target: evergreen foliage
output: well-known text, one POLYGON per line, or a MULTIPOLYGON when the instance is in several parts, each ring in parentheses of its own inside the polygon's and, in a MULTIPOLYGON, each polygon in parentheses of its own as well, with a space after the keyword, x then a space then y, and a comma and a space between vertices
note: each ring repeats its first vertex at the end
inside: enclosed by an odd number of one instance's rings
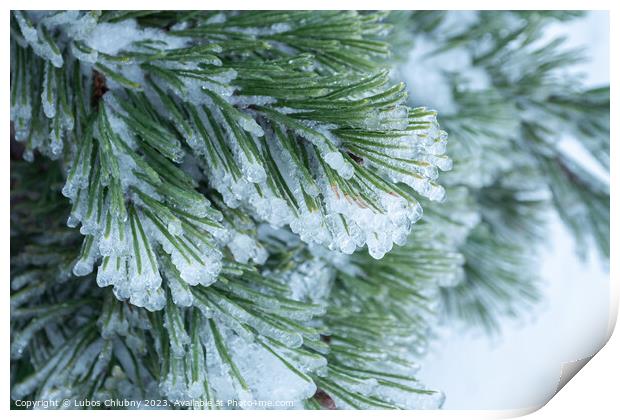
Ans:
POLYGON ((545 209, 554 206, 581 243, 593 239, 603 254, 609 255, 609 189, 557 147, 560 129, 576 134, 596 159, 609 168, 609 89, 583 90, 555 73, 577 60, 574 54, 561 52, 559 44, 535 45, 546 22, 574 15, 479 13, 469 26, 456 28, 444 12, 401 13, 324 11, 222 12, 189 11, 23 12, 11 13, 11 120, 15 129, 11 173, 11 399, 163 399, 167 408, 217 408, 216 401, 293 401, 292 408, 438 408, 444 396, 415 380, 417 364, 427 345, 440 308, 478 325, 496 329, 498 315, 517 313, 536 300, 533 242, 541 242, 545 209), (411 47, 416 55, 431 44, 413 67, 442 78, 428 87, 449 92, 451 100, 420 102, 416 81, 405 87, 403 72, 393 71, 411 47), (439 72, 440 56, 454 50, 467 51, 473 74, 484 74, 488 83, 481 90, 461 81, 464 72, 439 72), (437 110, 452 139, 447 153, 447 136, 426 104, 437 110))
MULTIPOLYGON (((609 170, 609 87, 585 88, 579 77, 570 73, 570 66, 584 59, 582 51, 566 48, 563 38, 549 39, 544 32, 548 25, 581 17, 577 12, 430 12, 397 12, 390 17, 399 30, 394 38, 400 63, 408 58, 411 67, 404 67, 398 75, 408 81, 412 105, 421 101, 440 111, 442 125, 451 136, 448 153, 455 163, 453 169, 442 177, 448 199, 440 213, 462 220, 466 226, 456 238, 454 246, 465 256, 465 278, 457 287, 443 288, 441 292, 444 310, 474 326, 483 325, 488 331, 497 331, 499 316, 527 311, 538 299, 538 282, 536 269, 539 265, 540 244, 544 242, 547 209, 554 209, 575 237, 579 252, 584 258, 593 247, 604 260, 609 258, 609 184, 590 172, 586 162, 578 160, 562 146, 567 135, 576 139, 604 169, 609 170), (466 219, 467 209, 472 217, 466 219)), ((435 209, 426 207, 430 219, 435 209)))

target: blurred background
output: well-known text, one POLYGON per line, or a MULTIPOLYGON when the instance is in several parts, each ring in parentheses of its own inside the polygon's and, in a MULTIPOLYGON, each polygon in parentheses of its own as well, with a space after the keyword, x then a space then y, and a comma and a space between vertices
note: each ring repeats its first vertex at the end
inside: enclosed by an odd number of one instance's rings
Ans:
MULTIPOLYGON (((472 332, 455 325, 444 325, 437 330, 437 337, 430 345, 419 378, 431 388, 443 390, 447 396, 443 409, 501 409, 522 408, 544 404, 555 394, 563 363, 587 357, 598 351, 606 340, 609 318, 609 274, 604 263, 593 253, 585 261, 578 258, 573 237, 555 215, 551 215, 548 240, 542 252, 540 269, 542 299, 532 312, 518 319, 503 319, 499 335, 490 337, 482 332, 472 332)), ((587 88, 609 83, 609 12, 588 12, 584 19, 555 23, 546 28, 545 36, 551 39, 560 35, 567 36, 566 47, 584 47, 588 61, 571 67, 570 71, 582 76, 587 88)), ((588 169, 605 179, 609 179, 608 172, 589 157, 573 139, 567 137, 562 140, 562 147, 571 154, 587 161, 588 169)))

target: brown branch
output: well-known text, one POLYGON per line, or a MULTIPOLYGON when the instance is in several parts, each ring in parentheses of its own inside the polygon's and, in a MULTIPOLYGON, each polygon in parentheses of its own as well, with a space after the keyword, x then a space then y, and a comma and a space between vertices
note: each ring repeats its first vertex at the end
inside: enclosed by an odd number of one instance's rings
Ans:
POLYGON ((336 406, 334 401, 326 392, 321 389, 317 389, 316 393, 314 394, 313 399, 314 397, 317 401, 323 408, 331 410, 335 410, 336 406))
POLYGON ((91 101, 91 105, 96 108, 101 98, 109 89, 107 88, 105 76, 101 73, 93 69, 93 89, 91 101))
POLYGON ((355 162, 359 164, 363 164, 364 161, 363 158, 360 157, 350 152, 347 152, 347 153, 355 162))

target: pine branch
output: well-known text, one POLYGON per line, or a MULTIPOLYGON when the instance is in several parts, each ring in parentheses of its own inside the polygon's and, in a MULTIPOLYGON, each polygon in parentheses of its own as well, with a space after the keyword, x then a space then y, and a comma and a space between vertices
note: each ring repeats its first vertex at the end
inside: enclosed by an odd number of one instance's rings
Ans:
POLYGON ((609 168, 609 100, 607 88, 584 89, 578 79, 567 77, 564 70, 583 60, 582 51, 563 48, 563 38, 542 42, 542 34, 547 23, 578 18, 580 13, 530 12, 414 12, 389 17, 395 24, 409 28, 396 39, 396 46, 407 50, 406 38, 413 47, 410 57, 415 77, 411 78, 412 105, 423 99, 440 111, 443 126, 451 135, 449 153, 454 162, 453 170, 442 179, 450 197, 442 207, 423 203, 427 219, 444 228, 448 235, 453 237, 453 246, 464 254, 467 262, 464 282, 453 288, 442 288, 444 305, 449 313, 490 330, 496 330, 502 314, 516 314, 528 310, 538 295, 535 277, 527 267, 536 264, 536 246, 544 240, 544 211, 551 206, 572 231, 583 256, 592 243, 605 258, 609 251, 609 188, 561 149, 561 138, 571 135, 583 145, 602 166, 609 168), (437 75, 427 81, 428 74, 437 75))
MULTIPOLYGON (((11 113, 16 139, 24 144, 24 159, 39 162, 41 154, 57 162, 59 180, 65 177, 62 193, 71 203, 67 225, 84 235, 81 246, 75 230, 64 230, 71 238, 61 278, 48 272, 61 264, 53 249, 61 240, 52 236, 42 249, 16 249, 14 288, 14 352, 18 375, 13 377, 12 398, 60 395, 99 400, 119 395, 136 400, 159 395, 171 403, 194 400, 291 400, 311 406, 318 387, 342 408, 351 396, 357 402, 385 408, 436 405, 441 401, 414 380, 398 358, 402 372, 391 374, 342 364, 336 357, 338 345, 323 342, 329 324, 326 306, 333 282, 335 253, 316 259, 309 253, 329 249, 381 258, 396 244, 404 244, 413 224, 421 217, 420 197, 442 201, 444 189, 437 183, 438 171, 451 168, 445 153, 446 134, 438 128, 435 112, 407 106, 405 85, 391 82, 384 62, 389 54, 383 13, 331 12, 17 12, 12 13, 11 113), (311 266, 316 263, 322 280, 309 288, 325 297, 319 302, 305 296, 300 282, 315 278, 311 266), (279 235, 297 234, 302 242, 286 244, 260 232, 269 226, 279 235), (376 383, 372 396, 348 387, 357 383, 376 383), (37 267, 36 253, 43 255, 44 268, 37 267)), ((399 303, 401 311, 425 304, 411 284, 399 303)), ((401 332, 394 315, 379 314, 387 329, 384 338, 401 332)), ((378 354, 380 345, 357 340, 357 350, 378 354)), ((66 210, 54 214, 56 226, 67 215, 66 210)), ((432 249, 427 258, 439 258, 442 252, 432 249)), ((66 209, 56 194, 54 205, 66 209)), ((425 324, 410 314, 416 326, 425 324)), ((341 319, 345 328, 349 315, 341 319)))

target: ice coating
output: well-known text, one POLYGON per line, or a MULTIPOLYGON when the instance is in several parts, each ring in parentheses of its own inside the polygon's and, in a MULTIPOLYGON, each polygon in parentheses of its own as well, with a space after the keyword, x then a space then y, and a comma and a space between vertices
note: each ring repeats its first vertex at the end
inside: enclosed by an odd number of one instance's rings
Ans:
MULTIPOLYGON (((181 85, 168 83, 167 79, 157 73, 151 75, 159 86, 169 86, 156 94, 148 87, 143 68, 132 62, 121 65, 107 61, 103 55, 118 55, 128 51, 148 52, 142 45, 156 45, 164 51, 190 46, 187 38, 169 35, 154 28, 142 28, 133 18, 117 22, 97 23, 97 13, 71 13, 57 15, 41 14, 31 18, 37 25, 66 32, 74 56, 83 63, 82 72, 88 72, 93 62, 102 62, 128 80, 138 82, 155 109, 169 118, 194 152, 207 162, 201 162, 210 183, 223 197, 226 205, 248 211, 255 217, 274 226, 289 226, 306 241, 321 244, 348 254, 366 245, 371 255, 380 258, 396 244, 402 243, 421 213, 419 203, 390 197, 398 194, 365 182, 357 186, 357 166, 361 165, 396 183, 403 183, 432 200, 441 201, 446 193, 437 182, 438 170, 449 170, 452 162, 445 155, 445 133, 439 130, 433 113, 412 117, 402 101, 391 107, 370 112, 356 123, 366 130, 394 130, 405 134, 378 142, 373 140, 362 150, 349 150, 347 141, 334 132, 335 125, 307 120, 294 122, 292 116, 305 109, 278 106, 264 111, 256 108, 277 105, 278 100, 265 95, 239 95, 234 81, 238 76, 236 69, 222 68, 222 61, 210 54, 204 63, 215 67, 205 77, 190 77, 191 72, 201 71, 201 67, 192 61, 175 64, 177 71, 188 71, 179 77, 181 85), (292 136, 306 148, 309 143, 315 146, 307 151, 312 164, 304 169, 297 151, 277 140, 280 135, 274 132, 274 124, 287 136, 292 136), (376 209, 333 182, 333 176, 356 183, 355 188, 370 196, 383 209, 376 209), (279 171, 274 182, 273 169, 265 159, 271 159, 279 171), (170 96, 170 104, 155 98, 161 94, 170 96), (361 152, 363 158, 355 162, 350 158, 361 152), (243 177, 238 177, 231 169, 238 169, 243 177), (328 175, 323 165, 336 173, 328 175), (308 202, 309 195, 315 203, 308 202)), ((135 129, 128 123, 126 110, 118 103, 126 99, 116 78, 107 78, 110 91, 103 98, 111 110, 108 114, 111 130, 131 149, 138 150, 135 129)), ((181 260, 173 245, 154 228, 148 233, 170 253, 189 282, 207 284, 214 279, 217 269, 209 270, 209 266, 217 267, 217 254, 205 253, 204 269, 181 260)), ((130 175, 140 167, 116 144, 112 144, 112 152, 117 157, 124 196, 132 186, 154 197, 151 185, 130 175)), ((54 66, 45 67, 45 80, 42 105, 47 118, 53 118, 57 112, 56 78, 49 78, 54 66)), ((77 166, 75 176, 67 180, 63 193, 80 203, 79 191, 86 181, 85 170, 77 166)), ((48 151, 58 157, 64 149, 62 131, 52 127, 48 151)), ((236 237, 231 248, 240 261, 251 260, 240 241, 242 237, 236 237)), ((161 221, 174 237, 183 229, 173 217, 161 221)), ((286 26, 276 25, 259 31, 248 29, 253 35, 287 32, 286 26)), ((95 233, 98 220, 91 216, 83 220, 82 232, 95 233)), ((205 204, 199 200, 183 202, 191 207, 189 211, 198 213, 205 204)), ((108 237, 101 243, 103 254, 109 254, 112 248, 108 237)), ((374 91, 354 95, 350 99, 372 99, 374 91)), ((183 162, 181 147, 171 152, 175 162, 183 162)), ((72 225, 80 220, 81 203, 71 221, 72 225)), ((21 16, 26 33, 29 27, 27 17, 21 16)), ((172 62, 161 63, 163 69, 174 66, 172 62)), ((214 46, 210 49, 217 54, 222 48, 214 46)), ((257 254, 258 261, 265 258, 257 254)))
POLYGON ((144 40, 154 41, 159 40, 166 42, 171 47, 176 47, 184 45, 184 40, 181 38, 167 37, 160 31, 148 28, 144 29, 140 28, 135 20, 129 19, 119 23, 98 23, 83 40, 87 45, 96 50, 111 55, 115 55, 121 51, 129 48, 133 43, 144 40))
POLYGON ((261 245, 248 235, 236 233, 233 238, 228 244, 228 246, 237 262, 246 263, 251 259, 258 264, 264 263, 267 257, 267 252, 261 245))
POLYGON ((43 90, 41 96, 41 100, 43 105, 43 109, 45 114, 48 118, 54 118, 56 113, 56 104, 57 100, 56 95, 56 75, 53 67, 48 65, 45 68, 43 83, 43 90))
POLYGON ((208 252, 192 245, 191 242, 187 241, 182 237, 175 238, 170 235, 168 230, 154 219, 149 218, 145 223, 145 228, 151 238, 157 241, 170 256, 172 261, 179 273, 181 279, 190 285, 194 285, 201 284, 207 287, 215 281, 220 270, 221 253, 214 251, 208 252))
MULTIPOLYGON (((43 114, 48 120, 42 143, 52 156, 72 155, 63 192, 74 204, 68 225, 78 227, 86 237, 82 251, 72 270, 81 277, 96 271, 97 285, 112 288, 116 306, 100 326, 103 338, 122 336, 127 348, 115 355, 125 372, 115 367, 111 388, 130 389, 136 372, 127 349, 139 354, 146 346, 140 335, 128 332, 136 325, 123 308, 135 305, 150 311, 164 310, 166 334, 170 336, 168 369, 158 389, 170 398, 200 398, 214 390, 221 396, 240 400, 257 398, 303 401, 318 390, 309 373, 328 374, 327 359, 306 348, 320 348, 318 332, 307 333, 270 322, 276 315, 307 327, 326 307, 292 308, 276 299, 249 289, 227 289, 226 278, 220 276, 223 264, 261 266, 269 255, 254 231, 254 222, 289 229, 300 237, 315 256, 278 280, 291 289, 289 298, 322 303, 329 294, 336 268, 356 272, 348 256, 365 247, 373 258, 381 259, 397 245, 404 245, 413 226, 423 214, 419 203, 393 186, 404 184, 431 200, 441 200, 444 191, 437 182, 438 170, 449 170, 451 162, 444 154, 446 139, 431 114, 419 118, 429 124, 412 130, 410 112, 402 103, 388 109, 375 109, 357 122, 355 135, 372 135, 372 131, 401 134, 367 141, 376 161, 349 147, 337 125, 307 120, 290 125, 297 108, 276 107, 279 98, 262 95, 244 95, 236 69, 226 69, 227 61, 211 55, 199 63, 152 60, 162 69, 185 75, 205 70, 203 78, 179 76, 180 86, 144 69, 136 58, 123 65, 106 56, 169 50, 193 44, 182 37, 172 37, 155 28, 140 28, 135 20, 97 24, 97 14, 72 12, 30 18, 38 26, 61 31, 59 45, 69 51, 61 69, 71 74, 75 59, 81 63, 80 74, 90 77, 94 64, 105 64, 114 73, 106 75, 108 92, 100 98, 99 109, 105 109, 107 124, 96 121, 92 141, 74 142, 54 126, 59 121, 66 132, 71 125, 61 106, 62 81, 57 86, 57 61, 48 49, 35 49, 39 57, 51 57, 43 75, 46 86, 41 94, 43 114), (248 226, 240 226, 234 216, 220 225, 205 195, 217 195, 217 208, 233 213, 232 209, 253 220, 248 226), (183 316, 197 310, 215 326, 194 336, 183 316), (167 134, 162 149, 176 141, 178 147, 167 155, 143 139, 150 129, 167 134), (269 315, 257 314, 235 301, 221 290, 234 290, 238 297, 267 306, 269 315), (140 94, 147 105, 129 113, 122 104, 140 94), (160 101, 150 82, 160 85, 171 102, 160 101), (286 116, 272 120, 260 107, 276 110, 286 116), (204 304, 198 295, 214 288, 204 304), (376 173, 375 178, 366 177, 363 171, 376 173), (391 180, 394 184, 381 184, 377 179, 391 180), (134 92, 126 85, 141 84, 134 92), (390 166, 379 160, 387 155, 390 166), (202 340, 205 351, 196 342, 202 340)), ((353 390, 391 400, 406 398, 381 388, 376 379, 363 378, 351 384, 353 390)), ((260 28, 233 28, 252 37, 283 34, 293 29, 286 23, 260 28)), ((75 372, 83 373, 87 362, 100 351, 104 360, 110 353, 101 341, 87 346, 75 372)), ((25 104, 11 108, 12 116, 30 116, 25 104)), ((428 401, 421 397, 405 405, 418 408, 428 401)), ((226 21, 224 13, 211 17, 213 24, 226 21)), ((181 30, 192 26, 179 24, 170 29, 181 30)), ((370 98, 374 91, 351 98, 370 98)))
MULTIPOLYGON (((304 203, 308 194, 324 202, 326 213, 301 206, 294 212, 287 209, 287 202, 271 195, 271 187, 260 182, 262 193, 258 193, 252 185, 241 179, 235 181, 228 175, 212 168, 205 168, 209 174, 208 178, 222 195, 228 205, 236 207, 243 203, 248 203, 260 218, 275 226, 289 225, 303 240, 312 243, 322 243, 333 249, 349 254, 366 244, 372 256, 380 258, 391 249, 393 243, 403 244, 412 226, 422 214, 420 205, 384 191, 379 190, 373 185, 366 185, 366 192, 376 198, 386 210, 383 214, 362 205, 332 184, 319 163, 320 158, 344 179, 351 179, 354 174, 352 161, 345 159, 340 151, 327 152, 319 158, 311 147, 307 152, 314 163, 310 173, 299 171, 300 163, 280 141, 274 141, 275 145, 270 151, 283 180, 297 203, 304 203)), ((407 184, 422 195, 439 202, 445 195, 444 189, 433 180, 437 178, 437 168, 450 169, 451 161, 445 155, 446 133, 438 129, 434 113, 421 109, 415 117, 415 121, 424 128, 407 132, 400 142, 401 146, 396 153, 388 145, 376 148, 377 153, 389 152, 404 160, 401 166, 398 161, 392 165, 395 169, 381 168, 393 181, 407 184)), ((294 133, 304 137, 310 136, 314 145, 318 140, 325 141, 327 137, 316 131, 298 130, 294 133)), ((267 129, 264 135, 275 140, 281 139, 281 135, 267 129)))
POLYGON ((50 61, 54 67, 62 67, 64 62, 63 58, 57 46, 48 40, 50 39, 43 33, 44 29, 42 25, 35 27, 32 21, 20 11, 16 11, 14 14, 23 35, 25 39, 32 48, 36 54, 50 61))
POLYGON ((337 151, 326 153, 323 157, 326 163, 330 166, 344 178, 349 180, 353 175, 354 171, 353 167, 350 163, 345 161, 341 153, 337 151))

